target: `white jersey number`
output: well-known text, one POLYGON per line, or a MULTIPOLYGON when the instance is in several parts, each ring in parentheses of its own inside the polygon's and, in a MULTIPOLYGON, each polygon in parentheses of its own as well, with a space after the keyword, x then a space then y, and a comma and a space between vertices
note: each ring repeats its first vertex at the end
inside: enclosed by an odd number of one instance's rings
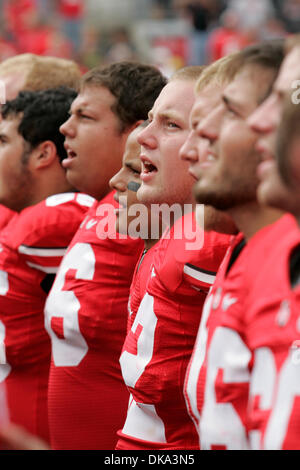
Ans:
MULTIPOLYGON (((264 436, 262 438, 260 431, 251 431, 251 443, 253 449, 276 450, 280 450, 283 448, 285 439, 292 438, 293 443, 297 443, 298 435, 292 435, 288 436, 290 422, 295 399, 300 397, 300 387, 299 358, 295 355, 295 351, 291 350, 287 358, 281 367, 278 374, 273 353, 269 348, 259 348, 255 353, 255 359, 250 392, 252 400, 258 395, 260 396, 259 404, 261 410, 271 410, 264 436)), ((294 432, 298 432, 294 426, 294 432)), ((296 448, 299 449, 298 443, 296 448)))
POLYGON ((238 334, 238 333, 230 329, 222 327, 218 327, 215 331, 210 344, 207 361, 207 374, 206 378, 204 402, 202 414, 200 421, 200 438, 201 448, 205 449, 222 448, 243 450, 249 448, 245 428, 238 413, 230 402, 218 402, 216 395, 216 380, 219 372, 223 371, 223 380, 224 384, 236 384, 249 382, 249 376, 248 365, 252 355, 238 334))
MULTIPOLYGON (((5 327, 4 323, 0 320, 0 382, 2 382, 6 379, 9 374, 11 370, 11 366, 7 362, 6 358, 5 335, 6 337, 5 331, 5 327)), ((8 274, 4 271, 0 271, 0 295, 5 296, 9 289, 8 274)))
POLYGON ((191 361, 189 367, 189 372, 186 377, 185 390, 185 398, 187 403, 187 407, 198 431, 198 427, 200 420, 200 414, 198 409, 197 396, 197 387, 199 375, 205 358, 208 334, 207 325, 207 321, 210 314, 214 296, 209 294, 206 299, 203 309, 199 328, 191 361))
POLYGON ((136 383, 143 373, 147 365, 151 360, 153 355, 155 328, 158 321, 153 309, 153 297, 146 293, 140 305, 131 329, 130 335, 133 335, 135 339, 134 344, 136 344, 136 351, 131 352, 125 349, 120 358, 121 367, 124 380, 127 386, 134 388, 136 383))
MULTIPOLYGON (((146 293, 141 303, 134 321, 130 332, 127 336, 125 345, 120 360, 123 377, 125 382, 128 387, 134 388, 137 382, 142 375, 153 356, 155 332, 157 324, 157 318, 154 312, 154 300, 152 296, 146 293)), ((138 403, 131 397, 126 420, 123 429, 123 433, 142 440, 166 443, 164 423, 157 414, 155 405, 151 404, 138 403)))
POLYGON ((65 256, 62 262, 46 303, 45 310, 45 327, 51 338, 53 359, 56 366, 77 366, 85 356, 88 350, 88 346, 80 331, 78 317, 78 313, 81 306, 75 294, 71 291, 63 290, 65 282, 66 273, 71 269, 76 270, 76 279, 85 280, 92 280, 94 276, 96 259, 92 248, 89 244, 79 243, 72 247, 70 251, 65 256), (58 335, 54 332, 51 324, 53 319, 57 320, 61 319, 63 331, 63 335, 58 335))

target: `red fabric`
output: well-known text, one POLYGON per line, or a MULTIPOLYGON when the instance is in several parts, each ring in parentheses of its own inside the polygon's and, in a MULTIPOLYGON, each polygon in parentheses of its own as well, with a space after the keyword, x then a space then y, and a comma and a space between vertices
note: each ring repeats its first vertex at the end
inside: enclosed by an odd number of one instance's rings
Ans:
POLYGON ((240 50, 247 46, 249 43, 246 37, 242 33, 221 28, 212 32, 209 38, 208 45, 208 52, 210 61, 213 62, 219 59, 232 53, 240 50))
POLYGON ((55 273, 66 249, 88 208, 78 202, 79 195, 74 193, 53 196, 42 202, 26 209, 10 221, 0 235, 1 248, 0 253, 1 286, 0 305, 0 317, 2 341, 6 348, 2 351, 0 370, 1 381, 6 384, 8 405, 12 422, 23 426, 30 432, 47 440, 49 439, 47 411, 47 388, 51 349, 49 337, 44 326, 44 305, 47 295, 41 285, 48 271, 55 273))
POLYGON ((61 0, 59 8, 62 15, 67 18, 72 19, 81 17, 83 12, 83 1, 81 0, 61 0))
MULTIPOLYGON (((243 235, 239 234, 227 254, 218 272, 216 280, 206 300, 196 342, 185 380, 185 394, 189 411, 199 433, 201 448, 206 449, 222 445, 229 449, 247 449, 251 447, 249 433, 254 427, 253 422, 262 424, 270 413, 265 413, 258 418, 257 411, 257 396, 253 402, 254 416, 249 416, 249 388, 253 370, 254 352, 260 341, 260 337, 272 337, 271 333, 274 316, 267 327, 265 322, 266 318, 260 311, 255 320, 249 316, 259 303, 262 307, 267 303, 273 303, 274 293, 280 288, 268 283, 268 276, 262 276, 257 284, 260 294, 254 287, 263 265, 271 255, 274 248, 287 233, 295 231, 296 221, 290 216, 284 216, 276 223, 258 232, 245 246, 228 272, 227 271, 234 250, 243 239, 243 235)), ((273 261, 273 272, 282 272, 275 267, 273 261)), ((282 331, 278 331, 278 335, 282 335, 282 331)), ((267 344, 263 341, 259 344, 267 344)))
POLYGON ((123 381, 118 360, 126 333, 128 297, 133 273, 143 247, 143 241, 120 237, 112 238, 105 237, 105 232, 115 227, 114 217, 106 216, 106 207, 109 215, 114 213, 114 208, 118 206, 111 193, 102 201, 94 204, 73 239, 59 271, 47 301, 45 312, 47 328, 52 340, 52 358, 49 386, 49 417, 51 440, 51 448, 58 450, 85 450, 114 449, 116 442, 116 433, 124 420, 129 396, 123 381), (51 329, 52 318, 63 318, 64 340, 51 329))
POLYGON ((187 411, 183 394, 184 376, 192 351, 199 324, 203 302, 214 278, 212 274, 207 278, 208 271, 215 275, 227 249, 231 237, 213 232, 203 233, 198 227, 197 234, 203 235, 203 245, 190 249, 186 248, 193 243, 189 231, 181 231, 182 236, 177 238, 180 228, 195 225, 194 214, 189 214, 177 222, 154 247, 153 261, 144 297, 135 316, 131 321, 132 327, 126 338, 120 360, 123 376, 131 395, 131 401, 123 429, 118 433, 119 439, 116 449, 195 449, 199 447, 197 433, 187 411), (138 355, 132 354, 135 349, 138 355))

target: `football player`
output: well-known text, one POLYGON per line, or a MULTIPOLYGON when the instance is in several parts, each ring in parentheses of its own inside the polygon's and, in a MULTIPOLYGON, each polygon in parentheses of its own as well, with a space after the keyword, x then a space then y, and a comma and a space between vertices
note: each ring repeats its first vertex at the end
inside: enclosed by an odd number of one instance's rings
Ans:
POLYGON ((258 180, 256 172, 260 157, 255 147, 257 136, 250 128, 247 118, 267 96, 276 77, 283 58, 283 45, 280 41, 259 44, 245 49, 237 56, 232 79, 223 91, 218 104, 197 126, 198 144, 198 162, 192 161, 191 169, 198 178, 195 188, 196 199, 230 214, 240 232, 236 237, 218 272, 216 280, 206 300, 196 343, 186 379, 185 390, 188 407, 198 429, 201 449, 249 449, 247 412, 249 385, 249 373, 253 358, 247 342, 248 331, 245 327, 247 293, 264 258, 268 256, 277 240, 295 222, 289 217, 282 217, 282 211, 258 205, 256 194, 258 180))
MULTIPOLYGON (((17 97, 18 93, 23 90, 37 91, 60 86, 65 86, 77 90, 81 74, 79 66, 73 61, 56 57, 40 56, 30 53, 26 53, 11 57, 1 62, 0 67, 0 85, 1 101, 11 100, 17 97)), ((0 230, 7 224, 15 213, 11 210, 0 204, 0 230)))
POLYGON ((258 274, 254 285, 249 296, 247 317, 248 341, 254 356, 253 366, 250 379, 249 421, 252 449, 299 450, 299 398, 300 394, 299 371, 299 241, 299 108, 293 90, 299 81, 300 35, 287 39, 286 55, 269 99, 264 102, 250 118, 250 124, 259 136, 258 149, 263 156, 258 171, 260 182, 258 189, 258 197, 265 204, 288 211, 296 217, 297 229, 287 228, 278 240, 272 251, 272 256, 266 261, 258 274), (278 147, 275 153, 275 140, 278 139, 278 147))
POLYGON ((2 119, 0 123, 0 177, 1 181, 0 202, 18 213, 1 232, 0 272, 1 276, 0 315, 1 349, 0 380, 6 384, 7 395, 10 417, 12 422, 25 428, 27 432, 48 441, 47 390, 51 350, 49 338, 44 326, 44 304, 55 274, 65 251, 93 199, 86 195, 75 193, 73 187, 67 180, 60 161, 67 156, 63 144, 64 138, 59 131, 60 125, 66 120, 70 106, 77 94, 74 90, 67 88, 60 88, 36 92, 28 91, 20 92, 17 98, 6 103, 2 109, 2 119))
POLYGON ((0 63, 0 78, 1 82, 5 87, 5 96, 6 100, 12 100, 18 95, 19 91, 26 90, 37 91, 60 86, 66 86, 78 90, 81 73, 80 67, 74 61, 57 57, 45 56, 41 56, 30 53, 24 53, 8 58, 0 63))
POLYGON ((111 188, 115 190, 114 199, 120 204, 120 208, 116 209, 116 230, 121 233, 128 234, 141 238, 144 242, 144 248, 136 265, 131 285, 128 303, 128 321, 127 330, 130 331, 132 322, 135 317, 141 301, 144 297, 151 267, 154 251, 154 246, 160 238, 162 230, 162 225, 159 219, 154 227, 155 220, 151 219, 151 212, 146 207, 139 203, 136 194, 141 184, 140 176, 141 170, 141 164, 140 155, 141 147, 137 140, 137 138, 142 128, 146 126, 149 122, 145 121, 136 128, 128 137, 123 158, 122 168, 110 181, 111 188), (140 215, 136 217, 138 211, 140 215))
POLYGON ((220 263, 228 246, 228 236, 196 230, 194 215, 194 200, 192 195, 193 177, 187 172, 188 164, 179 158, 179 152, 189 132, 189 115, 194 102, 194 87, 204 67, 186 67, 175 73, 160 94, 149 114, 149 124, 139 135, 138 140, 142 147, 141 153, 142 169, 141 178, 142 184, 137 194, 139 200, 153 211, 155 204, 175 211, 170 218, 169 227, 155 247, 152 267, 144 296, 127 335, 120 359, 124 380, 131 394, 125 423, 120 431, 117 446, 118 450, 183 449, 198 449, 198 437, 186 409, 183 394, 183 383, 185 371, 193 346, 201 314, 202 304, 220 263), (185 207, 191 212, 183 216, 185 207))
POLYGON ((127 138, 139 123, 147 118, 148 112, 166 80, 156 68, 138 63, 122 62, 105 67, 94 68, 83 76, 78 96, 72 104, 69 118, 60 129, 66 138, 65 145, 68 156, 63 162, 69 181, 79 189, 95 197, 96 201, 73 239, 65 256, 46 304, 46 326, 52 340, 52 359, 49 386, 49 417, 51 437, 51 448, 56 449, 114 449, 116 440, 116 432, 125 416, 128 399, 127 391, 123 383, 118 360, 126 333, 127 317, 127 306, 131 282, 135 267, 143 248, 143 241, 115 232, 114 210, 120 206, 114 199, 114 192, 109 192, 109 180, 120 168, 127 138))

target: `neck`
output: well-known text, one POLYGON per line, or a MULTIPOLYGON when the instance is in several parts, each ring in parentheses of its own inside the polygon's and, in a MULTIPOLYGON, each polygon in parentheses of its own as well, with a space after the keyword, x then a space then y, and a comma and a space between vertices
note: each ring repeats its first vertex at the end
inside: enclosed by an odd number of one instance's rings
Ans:
POLYGON ((178 213, 175 209, 175 211, 170 213, 170 228, 175 224, 177 220, 181 219, 184 216, 190 213, 195 212, 197 205, 195 201, 195 200, 190 198, 190 199, 181 204, 177 204, 178 209, 178 213))
POLYGON ((150 239, 148 240, 144 240, 145 251, 146 250, 148 250, 154 246, 159 240, 160 239, 150 239))
POLYGON ((35 184, 35 188, 31 196, 28 206, 31 206, 37 204, 42 201, 53 195, 71 191, 75 191, 67 181, 65 177, 61 177, 58 174, 56 178, 49 177, 48 180, 43 178, 36 180, 35 184))
POLYGON ((248 242, 258 231, 266 226, 271 224, 277 221, 283 214, 283 212, 276 209, 258 205, 255 201, 253 203, 241 206, 234 208, 228 212, 231 216, 239 230, 239 231, 243 233, 248 242))

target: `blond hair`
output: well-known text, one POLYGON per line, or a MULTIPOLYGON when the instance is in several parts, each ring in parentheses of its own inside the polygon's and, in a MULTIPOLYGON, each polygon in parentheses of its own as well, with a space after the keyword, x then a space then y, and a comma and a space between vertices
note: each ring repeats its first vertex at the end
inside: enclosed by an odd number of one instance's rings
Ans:
POLYGON ((54 88, 60 86, 64 86, 78 90, 81 73, 79 66, 74 61, 66 59, 48 56, 40 56, 30 53, 26 53, 11 57, 0 63, 0 76, 4 77, 11 73, 16 73, 24 74, 24 86, 22 86, 22 90, 28 90, 37 91, 49 88, 54 88))
POLYGON ((196 94, 199 94, 205 88, 209 85, 222 86, 232 80, 237 72, 240 61, 240 52, 236 52, 220 59, 207 66, 197 81, 195 88, 196 94))
POLYGON ((171 77, 170 76, 169 83, 170 81, 179 80, 187 80, 195 81, 199 79, 199 78, 203 73, 206 68, 206 66, 186 66, 184 67, 179 69, 175 71, 171 77))
POLYGON ((285 40, 285 54, 287 55, 293 49, 296 47, 300 47, 300 34, 294 34, 290 36, 285 40))

